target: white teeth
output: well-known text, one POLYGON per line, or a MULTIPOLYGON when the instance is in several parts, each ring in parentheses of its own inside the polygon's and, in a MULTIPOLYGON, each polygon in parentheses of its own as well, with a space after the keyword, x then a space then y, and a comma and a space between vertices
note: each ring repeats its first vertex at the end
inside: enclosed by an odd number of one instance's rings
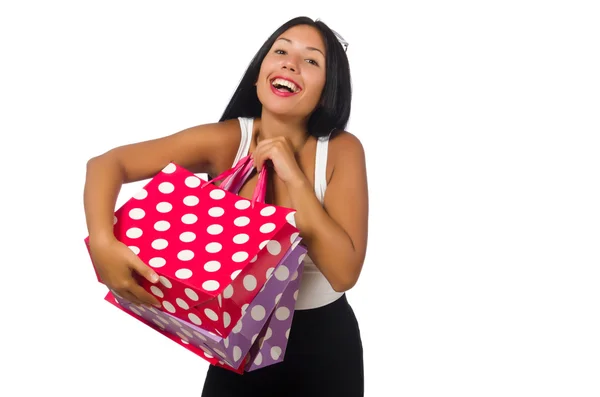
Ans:
POLYGON ((293 83, 287 80, 279 78, 277 78, 272 81, 272 85, 276 85, 285 86, 291 89, 292 92, 296 92, 298 91, 298 87, 293 83))

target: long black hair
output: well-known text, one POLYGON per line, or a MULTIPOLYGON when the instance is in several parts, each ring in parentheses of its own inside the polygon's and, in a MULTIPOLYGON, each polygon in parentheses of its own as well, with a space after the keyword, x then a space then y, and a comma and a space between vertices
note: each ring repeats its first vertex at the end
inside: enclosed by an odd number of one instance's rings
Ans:
POLYGON ((320 31, 325 44, 326 56, 326 80, 319 103, 309 118, 307 128, 310 135, 317 137, 327 136, 334 131, 344 130, 350 117, 352 91, 349 64, 345 50, 333 31, 322 21, 314 21, 310 18, 301 16, 292 19, 280 26, 264 43, 252 59, 245 73, 219 121, 223 121, 240 117, 260 117, 262 110, 262 105, 258 98, 255 85, 263 60, 278 37, 287 30, 296 25, 308 25, 314 27, 320 31))

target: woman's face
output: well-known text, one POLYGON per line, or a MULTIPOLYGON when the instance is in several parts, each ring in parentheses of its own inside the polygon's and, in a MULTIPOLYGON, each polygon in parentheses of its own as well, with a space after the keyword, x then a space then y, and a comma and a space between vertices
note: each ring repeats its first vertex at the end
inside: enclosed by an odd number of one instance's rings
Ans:
POLYGON ((263 60, 256 85, 258 98, 266 109, 271 112, 280 115, 292 116, 304 118, 310 115, 319 103, 324 86, 326 77, 325 66, 325 45, 319 31, 312 27, 305 25, 299 25, 291 28, 279 36, 263 60))

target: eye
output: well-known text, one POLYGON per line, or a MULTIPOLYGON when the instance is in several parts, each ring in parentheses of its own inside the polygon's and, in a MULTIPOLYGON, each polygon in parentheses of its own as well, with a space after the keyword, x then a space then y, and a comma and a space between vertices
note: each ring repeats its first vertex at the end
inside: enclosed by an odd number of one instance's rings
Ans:
POLYGON ((274 52, 278 54, 282 54, 281 55, 285 54, 285 51, 284 50, 276 49, 274 52))
POLYGON ((307 59, 307 63, 308 62, 316 66, 320 66, 319 65, 316 61, 311 59, 307 59))

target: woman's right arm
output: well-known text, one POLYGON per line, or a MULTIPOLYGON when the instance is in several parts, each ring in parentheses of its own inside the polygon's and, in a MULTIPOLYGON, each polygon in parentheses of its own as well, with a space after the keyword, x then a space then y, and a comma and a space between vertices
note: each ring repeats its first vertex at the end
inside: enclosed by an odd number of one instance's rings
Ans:
POLYGON ((236 120, 220 123, 208 124, 190 128, 162 138, 117 147, 93 158, 88 161, 84 191, 84 207, 89 236, 89 246, 92 259, 102 281, 109 288, 125 298, 137 304, 158 304, 157 299, 140 287, 131 275, 132 270, 154 283, 159 280, 154 271, 144 263, 127 247, 116 240, 113 231, 113 221, 116 202, 120 189, 123 184, 151 178, 159 172, 171 161, 195 173, 210 173, 227 159, 234 156, 239 142, 239 128, 236 120))

